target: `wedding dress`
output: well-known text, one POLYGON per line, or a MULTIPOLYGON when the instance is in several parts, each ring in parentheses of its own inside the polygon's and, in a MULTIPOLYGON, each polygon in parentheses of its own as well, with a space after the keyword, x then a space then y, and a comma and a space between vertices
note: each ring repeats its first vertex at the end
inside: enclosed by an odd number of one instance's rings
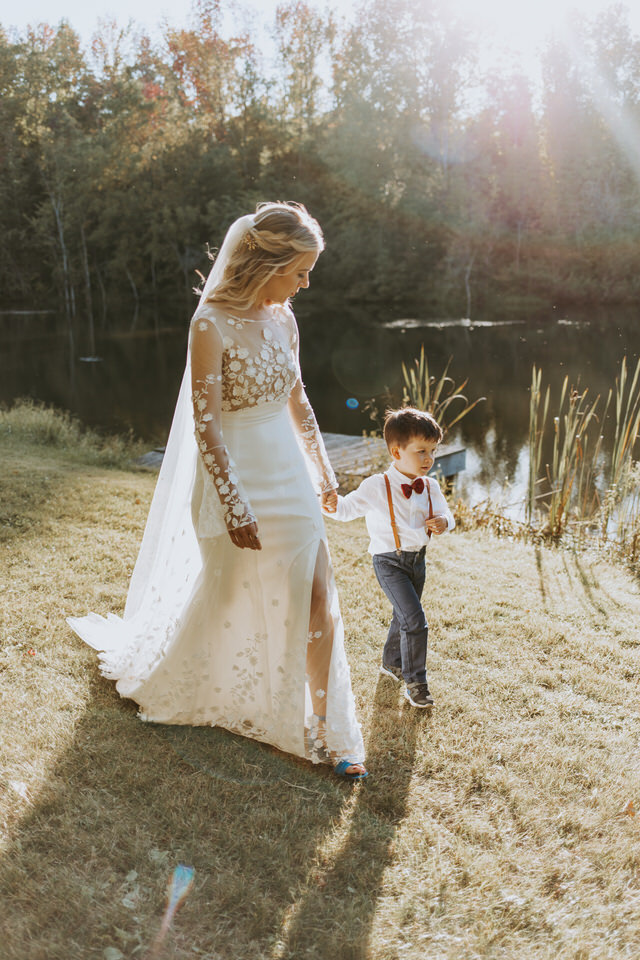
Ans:
POLYGON ((123 617, 90 615, 68 621, 81 638, 99 651, 103 675, 116 680, 118 693, 139 703, 141 719, 166 724, 214 725, 264 742, 314 762, 363 761, 365 752, 356 716, 334 578, 317 494, 336 485, 313 412, 304 392, 299 370, 297 326, 289 305, 274 305, 267 320, 238 318, 203 299, 191 323, 189 359, 143 541, 131 581, 123 617), (256 519, 262 550, 240 549, 233 544, 227 531, 256 519))

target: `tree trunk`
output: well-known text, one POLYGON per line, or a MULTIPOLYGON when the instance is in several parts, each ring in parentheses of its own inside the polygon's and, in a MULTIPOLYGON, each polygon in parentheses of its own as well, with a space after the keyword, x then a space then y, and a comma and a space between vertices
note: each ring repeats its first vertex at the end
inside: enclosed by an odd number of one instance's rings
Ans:
POLYGON ((87 313, 89 325, 89 352, 91 356, 96 356, 95 329, 92 301, 92 292, 85 233, 83 223, 80 230, 83 260, 83 266, 85 277, 85 286, 87 313))
POLYGON ((521 272, 520 271, 520 258, 521 254, 522 232, 522 221, 518 220, 517 225, 516 250, 516 260, 515 264, 517 273, 521 272))
POLYGON ((101 326, 104 331, 106 325, 107 313, 107 300, 105 287, 101 272, 98 265, 96 263, 95 270, 101 295, 102 313, 101 326))
POLYGON ((464 279, 466 295, 466 316, 469 320, 471 317, 471 291, 470 278, 475 258, 475 253, 473 253, 466 267, 464 279))
POLYGON ((69 324, 75 314, 75 297, 70 277, 69 260, 65 241, 63 220, 62 213, 63 201, 55 197, 50 191, 50 199, 55 217, 58 234, 58 239, 61 255, 63 283, 63 291, 66 314, 69 324))
POLYGON ((133 333, 137 326, 139 311, 139 294, 133 277, 128 268, 125 268, 125 272, 132 288, 135 301, 135 310, 130 329, 133 333))
POLYGON ((154 313, 154 328, 157 334, 158 333, 159 327, 158 304, 157 297, 157 287, 156 264, 154 255, 152 253, 151 260, 151 269, 152 289, 154 313))

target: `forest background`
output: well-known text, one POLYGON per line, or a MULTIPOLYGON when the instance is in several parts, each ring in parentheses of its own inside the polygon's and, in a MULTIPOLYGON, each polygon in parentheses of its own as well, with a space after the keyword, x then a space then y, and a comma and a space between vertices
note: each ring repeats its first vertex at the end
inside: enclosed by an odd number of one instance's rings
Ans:
POLYGON ((86 48, 69 23, 0 32, 0 279, 3 307, 60 309, 78 325, 117 326, 122 306, 133 303, 193 305, 193 287, 208 268, 206 243, 217 246, 230 220, 267 197, 303 201, 323 225, 328 244, 313 279, 325 297, 393 304, 396 309, 449 316, 584 303, 633 302, 640 290, 640 39, 633 34, 625 7, 617 3, 593 18, 574 16, 570 39, 550 39, 542 54, 541 88, 525 73, 483 68, 473 35, 437 0, 364 0, 348 21, 295 0, 278 6, 272 31, 277 55, 269 62, 256 35, 223 36, 223 0, 197 0, 185 28, 166 26, 157 38, 104 21, 86 48))

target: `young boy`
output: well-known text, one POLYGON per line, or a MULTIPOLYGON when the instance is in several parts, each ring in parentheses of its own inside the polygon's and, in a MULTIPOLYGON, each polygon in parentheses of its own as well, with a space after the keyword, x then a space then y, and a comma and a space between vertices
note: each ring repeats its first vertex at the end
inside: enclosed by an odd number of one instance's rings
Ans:
POLYGON ((387 412, 384 425, 384 437, 393 462, 385 474, 376 474, 365 479, 356 490, 344 497, 335 495, 327 499, 326 512, 339 521, 348 521, 364 515, 370 538, 369 552, 373 555, 373 566, 380 586, 392 604, 393 614, 382 656, 381 672, 406 684, 404 696, 416 708, 431 708, 434 702, 427 683, 426 668, 428 625, 420 600, 425 580, 425 549, 432 533, 439 535, 453 529, 455 523, 437 481, 425 476, 433 465, 436 449, 443 436, 441 427, 430 414, 410 407, 387 412))

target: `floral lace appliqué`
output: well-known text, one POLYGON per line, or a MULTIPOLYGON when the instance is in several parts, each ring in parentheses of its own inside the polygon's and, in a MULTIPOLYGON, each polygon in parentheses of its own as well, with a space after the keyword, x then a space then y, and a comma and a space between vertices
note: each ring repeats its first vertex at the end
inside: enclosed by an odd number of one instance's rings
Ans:
POLYGON ((192 396, 194 412, 195 436, 205 467, 213 479, 222 508, 227 529, 231 529, 257 521, 243 494, 233 463, 230 459, 225 445, 209 443, 208 426, 214 419, 211 413, 207 412, 208 402, 207 395, 210 387, 221 380, 221 376, 207 375, 204 381, 198 381, 197 387, 192 396))
MULTIPOLYGON (((265 327, 262 331, 262 342, 251 350, 245 346, 239 346, 231 336, 223 336, 222 385, 222 410, 227 411, 277 401, 286 401, 297 378, 297 366, 289 345, 284 343, 269 329, 265 327)), ((239 321, 235 321, 236 328, 239 321)))

